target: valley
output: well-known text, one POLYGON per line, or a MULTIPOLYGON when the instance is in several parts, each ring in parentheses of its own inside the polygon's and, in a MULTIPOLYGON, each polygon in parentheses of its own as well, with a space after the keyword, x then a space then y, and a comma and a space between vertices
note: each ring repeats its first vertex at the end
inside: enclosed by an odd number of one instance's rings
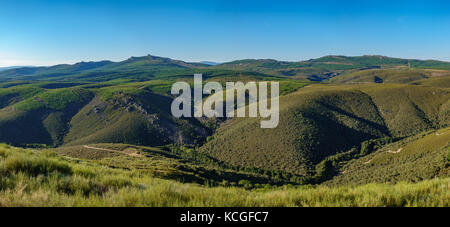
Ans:
POLYGON ((28 205, 26 198, 39 204, 81 206, 87 205, 228 206, 398 206, 432 205, 448 206, 450 167, 450 63, 446 62, 391 58, 382 56, 330 56, 298 62, 287 62, 268 59, 248 59, 219 64, 192 63, 149 55, 141 57, 133 57, 121 62, 82 62, 72 65, 59 65, 48 67, 22 67, 0 71, 0 143, 0 205, 28 205), (277 81, 280 85, 280 111, 278 127, 271 129, 260 127, 261 118, 177 118, 171 115, 171 104, 175 96, 170 94, 172 84, 182 80, 193 86, 195 73, 203 73, 203 83, 218 82, 224 86, 226 82, 258 82, 277 81), (435 190, 434 198, 426 199, 420 190, 435 190), (380 197, 367 201, 363 193, 380 193, 380 197), (167 199, 167 203, 155 197, 159 192, 167 199), (328 193, 329 200, 320 197, 319 193, 328 193))

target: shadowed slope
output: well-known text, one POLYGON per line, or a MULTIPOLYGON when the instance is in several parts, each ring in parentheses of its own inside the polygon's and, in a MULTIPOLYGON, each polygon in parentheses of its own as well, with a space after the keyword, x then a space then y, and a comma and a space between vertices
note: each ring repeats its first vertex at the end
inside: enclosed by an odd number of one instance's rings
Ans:
POLYGON ((63 137, 68 129, 68 123, 73 115, 93 97, 93 93, 83 89, 61 89, 57 90, 47 91, 10 106, 4 108, 0 110, 0 140, 6 142, 13 144, 22 144, 20 145, 33 144, 60 145, 63 137))
POLYGON ((105 99, 100 97, 96 97, 77 114, 73 118, 70 123, 72 127, 64 140, 69 145, 79 144, 85 144, 106 142, 111 143, 125 143, 141 145, 156 146, 171 143, 193 144, 201 141, 207 135, 207 130, 195 119, 177 119, 173 117, 170 112, 171 98, 149 92, 145 90, 141 90, 132 94, 120 92, 116 92, 109 98, 105 99))

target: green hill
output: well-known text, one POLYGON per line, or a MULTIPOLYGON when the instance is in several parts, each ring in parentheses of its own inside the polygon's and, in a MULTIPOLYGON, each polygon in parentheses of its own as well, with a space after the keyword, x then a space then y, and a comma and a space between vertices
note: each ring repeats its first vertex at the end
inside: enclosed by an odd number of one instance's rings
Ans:
POLYGON ((255 166, 262 169, 273 170, 280 170, 308 176, 316 174, 316 165, 329 156, 346 151, 369 139, 394 138, 411 136, 423 131, 448 126, 450 93, 448 89, 402 85, 330 86, 318 86, 307 86, 294 93, 280 98, 280 122, 278 127, 274 129, 260 129, 259 124, 259 119, 236 119, 219 129, 212 139, 200 148, 200 152, 204 153, 230 164, 244 166, 255 166))
POLYGON ((429 79, 434 79, 439 78, 446 77, 450 76, 450 71, 440 70, 409 69, 375 69, 371 70, 367 70, 359 71, 336 77, 330 79, 330 82, 337 83, 357 84, 366 83, 409 83, 429 79))
POLYGON ((230 62, 221 64, 214 68, 219 68, 246 71, 254 71, 272 75, 283 76, 300 79, 308 79, 314 81, 320 81, 349 73, 360 72, 365 74, 364 70, 377 69, 396 69, 409 67, 415 69, 439 69, 450 70, 450 63, 439 61, 428 61, 392 58, 383 56, 373 55, 367 55, 365 56, 357 56, 353 57, 341 56, 327 56, 315 59, 311 59, 306 61, 292 62, 278 61, 270 59, 249 59, 230 62))
POLYGON ((192 144, 198 143, 209 134, 208 129, 195 119, 177 119, 171 116, 170 105, 172 98, 151 92, 147 88, 141 89, 134 87, 108 87, 101 89, 87 89, 79 87, 54 89, 43 89, 38 86, 16 86, 1 90, 0 95, 1 106, 0 113, 0 140, 9 143, 19 145, 43 144, 52 146, 66 144, 80 144, 106 142, 128 143, 154 146, 171 143, 192 144))
POLYGON ((414 81, 414 82, 411 83, 417 85, 421 85, 437 87, 449 88, 450 86, 450 76, 438 76, 440 77, 435 77, 427 79, 414 81))
POLYGON ((100 96, 93 99, 90 103, 85 106, 71 119, 70 123, 71 127, 64 139, 64 143, 72 145, 107 142, 108 143, 125 143, 141 145, 154 146, 162 145, 170 143, 191 144, 199 143, 208 133, 208 129, 204 126, 196 119, 191 118, 185 119, 177 119, 172 117, 170 107, 172 100, 171 98, 150 92, 144 89, 134 91, 130 93, 119 91, 115 92, 109 88, 104 90, 108 92, 114 92, 111 96, 105 99, 100 96))
MULTIPOLYGON (((14 86, 10 85, 13 87, 8 87, 0 89, 0 108, 3 108, 7 106, 12 105, 18 102, 22 101, 35 95, 45 90, 37 87, 33 87, 25 85, 21 86, 14 86)), ((6 86, 8 85, 3 85, 6 86)))
POLYGON ((71 65, 66 64, 62 65, 58 65, 49 67, 30 67, 16 68, 9 70, 4 71, 0 73, 0 77, 6 78, 25 77, 23 78, 44 77, 55 77, 67 75, 76 73, 88 70, 93 70, 113 63, 109 61, 102 61, 100 62, 82 62, 71 65))
POLYGON ((36 95, 14 104, 0 109, 0 139, 5 142, 18 145, 35 144, 60 145, 64 135, 68 129, 68 122, 93 96, 92 92, 84 89, 58 89, 39 93, 36 95))
POLYGON ((404 181, 416 182, 437 177, 448 176, 450 173, 450 162, 449 158, 450 152, 450 128, 443 129, 424 133, 384 146, 375 152, 362 158, 352 160, 342 165, 339 170, 340 174, 325 184, 334 185, 363 184, 376 182, 381 183, 404 181))
POLYGON ((377 69, 373 70, 368 70, 360 71, 337 77, 332 78, 330 81, 336 83, 397 83, 408 83, 416 80, 427 79, 429 76, 425 71, 421 70, 392 70, 394 69, 386 70, 382 70, 377 69))

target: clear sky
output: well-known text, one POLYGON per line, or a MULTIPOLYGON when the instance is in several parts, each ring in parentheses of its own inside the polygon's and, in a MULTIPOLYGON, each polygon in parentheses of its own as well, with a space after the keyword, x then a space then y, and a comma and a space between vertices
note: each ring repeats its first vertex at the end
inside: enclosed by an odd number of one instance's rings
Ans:
POLYGON ((19 65, 47 65, 106 59, 117 61, 126 59, 131 56, 140 56, 149 54, 190 61, 200 61, 207 60, 220 62, 248 58, 269 58, 292 61, 309 59, 327 55, 352 55, 377 54, 396 57, 426 59, 437 59, 450 61, 450 1, 392 1, 287 1, 281 0, 237 1, 233 0, 215 1, 192 1, 92 0, 1 0, 0 5, 0 66, 19 65))

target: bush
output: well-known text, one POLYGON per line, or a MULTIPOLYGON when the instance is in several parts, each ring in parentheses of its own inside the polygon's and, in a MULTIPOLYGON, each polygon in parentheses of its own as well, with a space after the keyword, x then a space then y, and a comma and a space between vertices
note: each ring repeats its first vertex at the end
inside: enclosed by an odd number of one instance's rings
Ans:
POLYGON ((0 157, 7 157, 10 152, 8 150, 0 148, 0 157))
POLYGON ((113 175, 115 176, 104 176, 101 180, 104 185, 109 187, 120 188, 130 186, 132 185, 132 183, 129 178, 127 178, 123 176, 113 175))
POLYGON ((67 164, 54 159, 50 159, 38 156, 26 156, 22 154, 16 154, 7 157, 5 161, 5 169, 10 172, 16 172, 14 173, 22 172, 34 176, 41 174, 48 174, 54 172, 65 174, 72 174, 72 168, 67 164))
POLYGON ((41 155, 45 157, 49 157, 50 158, 55 157, 59 156, 58 155, 56 152, 48 150, 43 150, 45 151, 42 151, 41 155))
POLYGON ((250 181, 248 180, 240 180, 238 183, 238 185, 242 186, 246 189, 252 189, 254 187, 250 181))
POLYGON ((86 166, 78 165, 76 165, 72 167, 73 174, 76 175, 88 178, 94 178, 97 174, 90 168, 86 166))
POLYGON ((77 176, 72 176, 70 177, 66 177, 62 178, 57 181, 56 189, 58 192, 70 195, 80 194, 81 195, 87 197, 91 195, 102 195, 110 189, 108 187, 100 182, 95 181, 81 177, 77 176))

